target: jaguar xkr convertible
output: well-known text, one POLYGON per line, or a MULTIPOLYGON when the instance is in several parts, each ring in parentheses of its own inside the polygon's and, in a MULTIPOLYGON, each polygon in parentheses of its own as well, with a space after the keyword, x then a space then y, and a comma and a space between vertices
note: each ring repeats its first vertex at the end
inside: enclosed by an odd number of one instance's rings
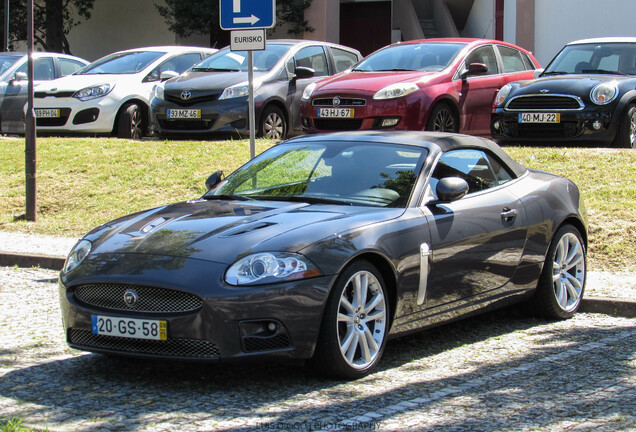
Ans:
POLYGON ((377 367, 388 339, 516 301, 525 302, 538 313, 558 320, 572 316, 581 304, 586 278, 587 227, 580 189, 563 177, 528 169, 511 159, 498 145, 484 138, 433 132, 352 132, 339 134, 303 136, 276 144, 225 178, 219 171, 208 177, 208 192, 197 198, 140 212, 109 222, 90 231, 73 248, 60 275, 59 290, 67 342, 72 348, 111 355, 201 361, 303 359, 315 370, 333 376, 356 378, 370 373, 377 367))

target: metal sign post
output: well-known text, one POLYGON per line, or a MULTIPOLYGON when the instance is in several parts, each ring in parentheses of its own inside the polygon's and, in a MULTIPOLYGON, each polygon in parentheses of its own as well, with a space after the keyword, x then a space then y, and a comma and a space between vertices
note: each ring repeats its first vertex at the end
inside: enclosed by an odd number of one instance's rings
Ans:
POLYGON ((27 71, 28 79, 28 95, 25 128, 25 160, 26 194, 26 221, 36 221, 37 207, 36 190, 36 130, 34 110, 33 81, 33 0, 29 0, 27 6, 27 23, 28 67, 27 71))
POLYGON ((264 50, 266 43, 265 29, 274 27, 276 7, 275 0, 237 0, 220 0, 220 27, 225 30, 232 30, 230 49, 234 51, 247 51, 248 71, 248 118, 250 134, 250 156, 253 160, 256 155, 255 143, 256 127, 254 100, 253 50, 264 50))

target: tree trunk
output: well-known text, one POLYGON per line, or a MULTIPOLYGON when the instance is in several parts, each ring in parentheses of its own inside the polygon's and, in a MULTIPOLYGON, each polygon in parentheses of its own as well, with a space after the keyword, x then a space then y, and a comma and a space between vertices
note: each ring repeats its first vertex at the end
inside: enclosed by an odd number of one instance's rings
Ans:
POLYGON ((65 52, 64 48, 63 19, 62 11, 63 9, 63 0, 46 0, 46 50, 54 52, 65 52))

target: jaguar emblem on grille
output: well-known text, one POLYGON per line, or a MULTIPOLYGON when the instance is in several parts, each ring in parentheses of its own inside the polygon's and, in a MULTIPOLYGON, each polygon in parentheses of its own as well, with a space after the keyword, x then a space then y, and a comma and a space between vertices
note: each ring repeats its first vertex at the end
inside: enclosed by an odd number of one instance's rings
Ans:
POLYGON ((180 99, 186 100, 190 99, 192 95, 190 91, 183 91, 180 96, 182 98, 180 99))
POLYGON ((126 305, 130 307, 134 307, 136 304, 138 300, 138 294, 133 290, 126 290, 124 294, 124 301, 126 305))
POLYGON ((341 104, 341 100, 340 97, 336 96, 335 98, 334 96, 332 103, 333 107, 337 107, 341 104))

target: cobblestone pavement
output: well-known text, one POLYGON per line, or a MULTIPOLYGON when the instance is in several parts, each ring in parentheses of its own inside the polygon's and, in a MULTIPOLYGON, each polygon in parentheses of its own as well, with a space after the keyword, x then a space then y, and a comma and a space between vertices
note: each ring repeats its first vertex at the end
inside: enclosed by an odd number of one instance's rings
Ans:
POLYGON ((51 431, 245 431, 285 430, 476 431, 636 431, 636 320, 596 314, 579 314, 569 321, 551 322, 529 318, 514 309, 484 315, 389 342, 379 371, 354 383, 318 378, 300 366, 275 364, 235 365, 163 363, 113 358, 70 350, 63 341, 55 271, 0 267, 0 418, 20 417, 26 424, 51 431))

